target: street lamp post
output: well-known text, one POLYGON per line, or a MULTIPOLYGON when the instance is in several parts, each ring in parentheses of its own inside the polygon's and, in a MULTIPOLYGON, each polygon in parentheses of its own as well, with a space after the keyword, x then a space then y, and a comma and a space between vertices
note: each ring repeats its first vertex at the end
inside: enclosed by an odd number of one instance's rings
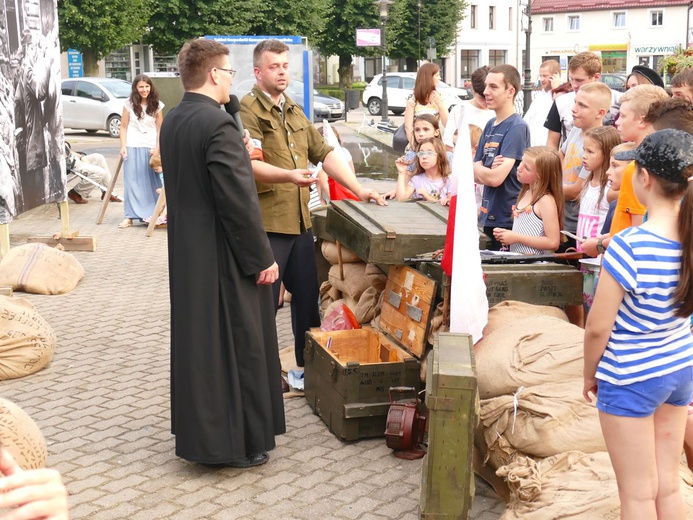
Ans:
POLYGON ((387 83, 386 64, 386 25, 389 5, 393 3, 393 0, 377 0, 372 2, 379 7, 379 11, 381 27, 382 66, 382 88, 381 111, 381 118, 383 123, 389 123, 388 112, 387 83))
POLYGON ((523 99, 524 103, 523 104, 524 113, 526 114, 531 104, 532 82, 530 64, 530 44, 532 28, 531 9, 531 0, 527 0, 527 4, 525 9, 525 13, 527 20, 525 31, 526 35, 525 54, 524 73, 525 77, 523 89, 524 98, 523 99))

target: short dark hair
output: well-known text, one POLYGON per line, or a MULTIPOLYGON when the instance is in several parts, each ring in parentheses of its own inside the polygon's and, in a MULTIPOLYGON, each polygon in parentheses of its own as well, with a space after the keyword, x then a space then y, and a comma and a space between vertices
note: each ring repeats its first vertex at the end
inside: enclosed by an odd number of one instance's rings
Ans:
POLYGON ((490 69, 488 66, 483 66, 478 68, 472 73, 471 78, 473 92, 482 96, 485 89, 485 80, 488 73, 490 69))
POLYGON ((693 69, 687 68, 678 73, 672 78, 671 82, 671 86, 679 88, 682 87, 689 87, 693 88, 693 69))
POLYGON ((504 80, 506 87, 512 86, 515 90, 513 100, 521 90, 521 79, 519 71, 513 66, 508 64, 502 64, 493 67, 489 71, 489 73, 498 73, 503 74, 504 80))
POLYGON ((218 42, 212 40, 201 38, 187 41, 181 48, 178 55, 178 68, 182 84, 186 91, 202 87, 205 83, 208 71, 213 67, 218 65, 220 57, 229 55, 229 48, 218 42))
POLYGON ((289 51, 289 47, 279 40, 275 39, 262 40, 254 49, 253 54, 253 67, 260 67, 260 65, 263 53, 270 52, 277 54, 281 54, 289 51))
POLYGON ((659 130, 667 128, 671 128, 684 131, 693 134, 693 104, 684 98, 672 98, 667 100, 657 101, 651 104, 644 118, 645 122, 651 124, 655 130, 659 130))

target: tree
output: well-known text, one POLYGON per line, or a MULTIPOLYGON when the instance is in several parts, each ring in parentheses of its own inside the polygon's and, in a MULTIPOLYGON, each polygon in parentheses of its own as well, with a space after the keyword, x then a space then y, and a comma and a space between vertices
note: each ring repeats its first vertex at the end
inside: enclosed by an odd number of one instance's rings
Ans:
POLYGON ((352 56, 357 55, 361 56, 366 55, 376 56, 380 54, 380 48, 356 47, 355 37, 357 28, 376 28, 380 26, 377 7, 373 4, 373 0, 332 0, 332 4, 328 11, 327 22, 324 29, 318 36, 315 43, 321 53, 328 56, 336 54, 339 58, 338 70, 340 87, 349 87, 353 81, 352 56))
POLYGON ((249 33, 255 35, 270 35, 274 36, 295 35, 306 37, 310 43, 326 26, 326 18, 329 6, 329 0, 303 0, 299 1, 289 0, 274 0, 270 2, 263 2, 253 18, 253 23, 249 33))
POLYGON ((177 54, 184 42, 197 37, 208 35, 241 35, 252 34, 252 26, 264 6, 264 2, 260 0, 159 0, 152 6, 152 12, 149 22, 149 30, 144 37, 145 42, 152 45, 160 53, 177 54))
POLYGON ((86 75, 98 75, 98 61, 115 50, 139 40, 145 31, 149 15, 148 0, 58 0, 58 12, 61 47, 63 51, 72 48, 79 50, 83 55, 84 68, 86 75))
POLYGON ((420 57, 425 59, 428 37, 434 37, 436 44, 437 56, 446 56, 452 47, 456 39, 458 26, 464 15, 467 5, 466 0, 397 0, 391 8, 391 12, 388 21, 388 56, 395 59, 402 58, 407 60, 407 70, 416 70, 416 60, 420 57), (421 39, 419 41, 419 25, 421 39))

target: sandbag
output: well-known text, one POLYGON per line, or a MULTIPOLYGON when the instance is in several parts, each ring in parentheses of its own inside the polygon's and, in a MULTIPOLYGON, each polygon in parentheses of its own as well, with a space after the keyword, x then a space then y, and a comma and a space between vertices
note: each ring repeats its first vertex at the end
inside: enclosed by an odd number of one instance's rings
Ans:
POLYGON ((47 449, 45 440, 35 422, 17 405, 0 397, 0 437, 4 446, 11 454, 22 469, 36 469, 45 467, 47 458, 47 449))
POLYGON ((14 290, 37 294, 64 294, 73 290, 77 285, 84 275, 84 269, 75 257, 69 253, 49 247, 42 243, 31 243, 11 248, 0 261, 0 286, 11 286, 14 290))
MULTIPOLYGON (((337 244, 334 242, 323 240, 321 246, 321 251, 324 257, 330 264, 335 265, 339 263, 339 257, 337 244)), ((341 248, 341 257, 342 263, 349 263, 362 262, 362 260, 352 251, 340 244, 341 248)))
POLYGON ((357 321, 361 324, 366 324, 372 320, 380 309, 377 305, 379 300, 380 294, 374 287, 368 287, 362 294, 354 311, 357 321))
MULTIPOLYGON (((531 316, 541 315, 552 316, 567 322, 569 321, 567 316, 563 310, 557 307, 550 306, 536 305, 519 301, 510 300, 506 300, 495 305, 489 309, 488 316, 488 321, 483 331, 483 337, 497 329, 515 321, 519 321, 531 316)), ((483 338, 476 346, 482 346, 483 338)))
POLYGON ((49 364, 52 359, 56 345, 56 337, 51 327, 40 315, 31 303, 24 299, 0 296, 0 381, 22 377, 39 371, 49 364))
POLYGON ((365 270, 365 274, 371 287, 375 288, 379 292, 384 291, 386 285, 387 279, 387 275, 376 265, 371 263, 367 263, 365 270))
POLYGON ((566 381, 545 384, 521 389, 516 394, 481 400, 480 421, 484 429, 483 434, 493 466, 500 467, 518 453, 539 457, 546 457, 573 450, 579 450, 586 453, 605 451, 606 447, 599 422, 598 412, 594 402, 588 403, 582 396, 583 379, 575 379, 566 381))
POLYGON ((475 356, 480 397, 486 399, 514 393, 521 385, 526 388, 549 382, 578 378, 582 376, 584 330, 559 318, 543 315, 537 315, 510 322, 492 332, 482 340, 484 345, 475 347, 475 356))
MULTIPOLYGON (((523 457, 497 471, 498 476, 506 478, 511 491, 511 499, 501 520, 545 520, 566 519, 577 520, 618 519, 621 514, 615 475, 607 452, 587 454, 575 451, 563 453, 538 461, 523 457)), ((680 467, 681 493, 686 509, 686 518, 693 518, 693 475, 682 461, 680 467)))
POLYGON ((341 279, 340 266, 334 264, 330 269, 328 275, 328 279, 332 286, 338 290, 344 295, 348 295, 349 297, 357 302, 363 293, 370 285, 368 278, 365 275, 366 264, 362 262, 357 263, 351 263, 343 264, 344 280, 341 279))

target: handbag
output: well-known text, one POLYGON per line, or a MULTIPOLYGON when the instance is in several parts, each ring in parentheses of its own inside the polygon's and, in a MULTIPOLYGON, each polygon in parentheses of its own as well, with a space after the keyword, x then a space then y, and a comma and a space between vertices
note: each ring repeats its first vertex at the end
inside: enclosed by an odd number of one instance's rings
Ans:
POLYGON ((405 129, 404 124, 403 124, 398 127, 393 136, 393 142, 392 146, 395 152, 399 154, 404 154, 406 149, 409 144, 405 129))

